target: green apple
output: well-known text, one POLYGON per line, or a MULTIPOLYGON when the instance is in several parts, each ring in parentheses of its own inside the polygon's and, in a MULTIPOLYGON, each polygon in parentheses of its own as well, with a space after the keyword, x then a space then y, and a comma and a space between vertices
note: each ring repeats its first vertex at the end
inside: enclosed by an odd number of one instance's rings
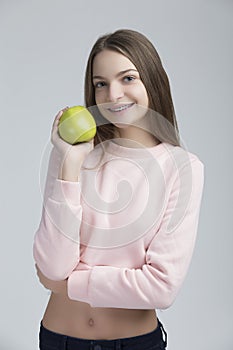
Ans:
POLYGON ((90 141, 95 136, 96 132, 96 124, 94 119, 90 112, 86 108, 82 106, 73 106, 64 111, 60 119, 59 120, 58 129, 60 137, 65 141, 73 145, 82 142, 90 141))

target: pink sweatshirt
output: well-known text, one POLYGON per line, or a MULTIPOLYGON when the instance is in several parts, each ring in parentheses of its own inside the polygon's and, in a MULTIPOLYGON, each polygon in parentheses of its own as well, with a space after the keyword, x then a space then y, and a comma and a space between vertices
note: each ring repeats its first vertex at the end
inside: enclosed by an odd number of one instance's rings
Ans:
POLYGON ((123 147, 112 140, 103 143, 105 150, 104 154, 100 144, 91 151, 84 162, 78 182, 70 182, 57 179, 60 160, 60 156, 54 147, 51 151, 47 177, 41 221, 35 235, 33 249, 34 259, 44 275, 53 280, 61 280, 68 279, 68 295, 70 299, 88 303, 93 307, 110 307, 132 309, 166 309, 173 303, 187 272, 193 252, 197 231, 204 181, 204 166, 197 156, 181 148, 165 143, 149 148, 139 148, 123 147), (98 165, 102 153, 104 157, 98 165))

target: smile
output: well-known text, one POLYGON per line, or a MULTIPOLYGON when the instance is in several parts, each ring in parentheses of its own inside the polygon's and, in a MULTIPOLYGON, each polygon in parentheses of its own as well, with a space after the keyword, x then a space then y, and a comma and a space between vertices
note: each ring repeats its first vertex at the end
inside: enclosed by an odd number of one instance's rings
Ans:
POLYGON ((127 109, 133 106, 135 104, 133 103, 125 105, 124 105, 114 108, 108 108, 109 111, 114 112, 119 112, 127 109))

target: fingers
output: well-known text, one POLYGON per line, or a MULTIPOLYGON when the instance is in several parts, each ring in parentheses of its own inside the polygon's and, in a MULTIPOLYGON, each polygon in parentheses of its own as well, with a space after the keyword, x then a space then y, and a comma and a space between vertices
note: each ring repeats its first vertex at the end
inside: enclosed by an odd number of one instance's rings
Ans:
POLYGON ((59 111, 55 117, 53 124, 53 128, 56 126, 54 125, 58 125, 59 120, 65 110, 67 110, 69 107, 68 106, 59 111))
POLYGON ((69 108, 68 106, 59 111, 55 117, 52 127, 51 134, 51 141, 54 146, 54 141, 57 135, 57 132, 59 121, 64 111, 68 109, 69 108))
POLYGON ((59 111, 57 115, 55 117, 53 124, 53 129, 55 125, 56 125, 60 118, 63 113, 62 109, 61 111, 59 111))

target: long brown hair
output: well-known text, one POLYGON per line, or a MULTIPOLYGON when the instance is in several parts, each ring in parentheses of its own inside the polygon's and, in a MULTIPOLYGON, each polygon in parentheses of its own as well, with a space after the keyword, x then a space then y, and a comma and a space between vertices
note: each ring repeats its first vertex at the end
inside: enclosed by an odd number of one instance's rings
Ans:
POLYGON ((134 64, 138 71, 141 79, 147 91, 149 103, 149 109, 148 114, 151 118, 153 130, 150 131, 162 142, 167 142, 180 147, 180 141, 178 128, 171 93, 169 81, 166 73, 162 65, 161 59, 152 43, 142 34, 136 31, 127 29, 121 29, 112 33, 103 35, 97 39, 90 53, 87 64, 85 76, 85 102, 86 106, 94 116, 97 122, 97 132, 94 141, 95 145, 105 140, 114 138, 114 134, 116 127, 105 119, 99 112, 96 106, 95 95, 95 91, 92 80, 93 70, 93 61, 96 55, 102 51, 108 49, 122 54, 130 60, 134 64))

